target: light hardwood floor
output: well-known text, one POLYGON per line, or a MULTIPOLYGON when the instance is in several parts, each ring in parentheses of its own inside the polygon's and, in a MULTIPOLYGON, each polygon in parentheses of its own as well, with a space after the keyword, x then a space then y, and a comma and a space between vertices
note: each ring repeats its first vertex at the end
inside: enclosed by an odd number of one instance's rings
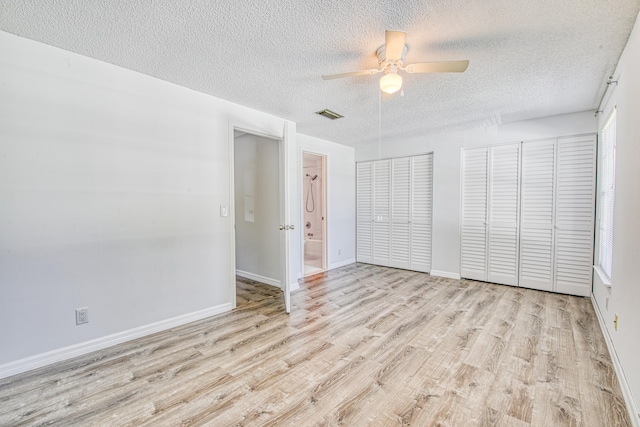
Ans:
POLYGON ((279 290, 238 278, 238 308, 234 311, 0 381, 0 425, 119 426, 249 426, 380 425, 445 426, 631 426, 612 364, 589 299, 464 280, 458 281, 418 273, 356 263, 306 280, 292 298, 292 315, 285 315, 279 290))

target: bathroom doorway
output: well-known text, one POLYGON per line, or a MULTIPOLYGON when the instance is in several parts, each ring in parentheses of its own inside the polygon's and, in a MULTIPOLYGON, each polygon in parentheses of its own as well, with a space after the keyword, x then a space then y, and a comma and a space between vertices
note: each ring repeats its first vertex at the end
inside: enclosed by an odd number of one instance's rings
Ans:
POLYGON ((308 276, 322 272, 327 270, 326 255, 326 182, 325 178, 326 156, 307 152, 303 152, 302 182, 303 186, 302 196, 303 212, 303 244, 304 276, 308 276))

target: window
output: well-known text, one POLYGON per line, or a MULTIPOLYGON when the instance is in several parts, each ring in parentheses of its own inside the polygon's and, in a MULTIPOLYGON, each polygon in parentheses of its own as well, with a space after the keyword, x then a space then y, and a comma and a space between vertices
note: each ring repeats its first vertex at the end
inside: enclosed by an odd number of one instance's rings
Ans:
POLYGON ((615 184, 616 139, 616 108, 614 107, 601 132, 601 165, 598 210, 599 208, 599 265, 608 278, 611 279, 613 251, 613 227, 615 184))

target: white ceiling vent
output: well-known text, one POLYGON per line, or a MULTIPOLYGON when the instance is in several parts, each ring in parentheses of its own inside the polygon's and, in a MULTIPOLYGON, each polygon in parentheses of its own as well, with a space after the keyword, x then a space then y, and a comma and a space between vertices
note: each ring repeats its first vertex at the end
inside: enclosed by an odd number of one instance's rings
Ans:
POLYGON ((315 113, 317 114, 330 119, 333 120, 339 119, 345 117, 328 109, 324 109, 315 113))

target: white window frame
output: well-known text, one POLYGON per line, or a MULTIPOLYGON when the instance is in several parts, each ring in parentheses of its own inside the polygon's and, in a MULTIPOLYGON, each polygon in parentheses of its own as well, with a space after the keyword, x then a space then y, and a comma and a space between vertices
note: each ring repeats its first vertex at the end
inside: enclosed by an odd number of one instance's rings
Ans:
POLYGON ((599 231, 598 254, 598 265, 611 284, 613 252, 615 181, 617 109, 614 107, 601 131, 600 150, 601 167, 599 177, 599 194, 598 201, 599 231))

